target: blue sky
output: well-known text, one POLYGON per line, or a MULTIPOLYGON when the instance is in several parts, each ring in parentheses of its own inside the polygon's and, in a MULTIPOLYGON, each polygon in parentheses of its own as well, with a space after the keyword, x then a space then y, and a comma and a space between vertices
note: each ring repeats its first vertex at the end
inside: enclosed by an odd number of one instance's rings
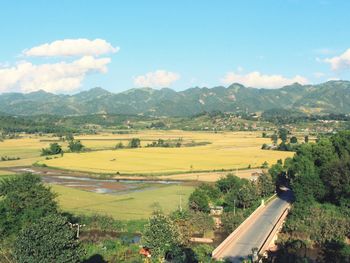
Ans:
POLYGON ((332 79, 350 79, 350 52, 345 53, 350 47, 349 18, 350 1, 303 0, 209 1, 151 1, 134 0, 122 1, 61 1, 3 1, 1 2, 0 17, 1 47, 0 52, 0 92, 21 91, 26 92, 42 89, 58 93, 72 93, 98 86, 114 92, 118 92, 137 87, 148 86, 159 88, 165 86, 180 90, 195 86, 204 86, 211 87, 219 85, 227 86, 232 82, 241 82, 249 86, 275 88, 296 81, 303 83, 318 83, 332 79), (94 39, 104 40, 104 50, 100 55, 89 52, 63 53, 73 47, 80 46, 83 38, 89 51, 95 44, 94 39), (56 46, 60 46, 54 55, 44 55, 49 49, 44 44, 50 45, 55 41, 59 41, 56 46), (42 53, 24 52, 36 47, 42 48, 42 53), (69 43, 63 40, 74 40, 69 43), (90 60, 84 59, 88 55, 90 60))

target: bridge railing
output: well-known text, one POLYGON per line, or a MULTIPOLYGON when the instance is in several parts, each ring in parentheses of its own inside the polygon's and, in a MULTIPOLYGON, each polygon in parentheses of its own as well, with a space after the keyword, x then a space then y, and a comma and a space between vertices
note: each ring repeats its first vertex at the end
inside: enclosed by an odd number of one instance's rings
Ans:
POLYGON ((217 248, 212 252, 212 257, 215 259, 221 259, 221 254, 230 243, 232 243, 232 240, 246 229, 244 228, 251 223, 256 215, 257 215, 262 211, 265 206, 263 203, 259 206, 259 207, 236 228, 217 248))
POLYGON ((271 245, 272 241, 277 233, 283 225, 284 221, 288 214, 290 209, 290 206, 288 206, 283 212, 274 225, 272 229, 267 237, 259 249, 259 254, 261 254, 268 250, 270 245, 271 245))
POLYGON ((212 252, 212 257, 215 259, 221 259, 221 255, 223 251, 227 248, 228 245, 232 243, 232 241, 244 231, 245 231, 248 225, 251 224, 255 217, 262 212, 266 205, 267 204, 274 199, 277 195, 275 194, 269 198, 264 202, 262 202, 260 206, 241 223, 224 241, 212 252))

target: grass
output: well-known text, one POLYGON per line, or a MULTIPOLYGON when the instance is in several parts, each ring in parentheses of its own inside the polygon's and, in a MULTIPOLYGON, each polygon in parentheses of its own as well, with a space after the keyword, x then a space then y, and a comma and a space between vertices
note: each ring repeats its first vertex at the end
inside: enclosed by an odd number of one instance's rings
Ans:
POLYGON ((118 195, 103 194, 99 194, 63 186, 57 185, 52 185, 52 190, 58 194, 58 201, 61 208, 65 211, 71 212, 75 214, 85 214, 89 215, 96 214, 103 214, 111 216, 116 219, 123 220, 145 219, 149 217, 153 210, 152 206, 157 202, 166 214, 178 208, 180 200, 180 196, 182 196, 183 207, 187 204, 188 197, 194 188, 189 186, 172 185, 168 186, 164 186, 154 189, 118 195))
MULTIPOLYGON (((182 138, 186 141, 208 141, 212 143, 204 146, 173 148, 145 148, 131 149, 109 150, 81 153, 66 153, 63 158, 42 161, 47 165, 52 167, 82 171, 104 173, 139 174, 158 174, 162 173, 167 174, 183 172, 217 170, 223 169, 227 170, 239 168, 256 167, 260 166, 266 161, 270 164, 274 163, 279 159, 283 159, 294 154, 290 152, 285 152, 261 150, 262 143, 270 143, 270 139, 262 138, 260 133, 254 132, 231 132, 219 133, 172 131, 143 131, 138 134, 116 135, 100 135, 90 138, 95 138, 95 143, 104 138, 103 142, 104 146, 107 138, 129 139, 133 137, 138 137, 142 140, 155 140, 159 138, 168 139, 182 138)), ((83 137, 81 137, 84 144, 83 137)))

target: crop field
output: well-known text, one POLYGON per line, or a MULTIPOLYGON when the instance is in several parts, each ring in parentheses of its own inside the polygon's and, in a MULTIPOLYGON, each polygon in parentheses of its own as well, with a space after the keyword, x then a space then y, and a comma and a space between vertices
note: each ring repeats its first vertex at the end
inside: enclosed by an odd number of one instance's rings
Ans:
POLYGON ((148 218, 152 213, 154 204, 158 204, 166 214, 179 207, 181 197, 182 206, 186 208, 188 197, 194 188, 190 186, 174 185, 168 185, 149 190, 118 195, 104 194, 99 194, 58 185, 52 185, 52 190, 58 194, 58 201, 63 210, 71 212, 75 214, 99 214, 108 215, 121 220, 141 219, 148 218))
POLYGON ((274 163, 279 159, 283 159, 294 154, 290 152, 260 150, 263 143, 270 143, 270 139, 266 138, 261 138, 261 133, 253 132, 233 132, 219 133, 197 132, 173 131, 144 131, 137 134, 115 135, 110 134, 81 137, 83 144, 86 142, 93 143, 93 147, 99 147, 98 142, 102 141, 105 147, 110 143, 115 145, 118 141, 127 141, 134 137, 140 138, 143 145, 147 142, 161 138, 165 140, 182 138, 183 142, 207 142, 211 143, 203 146, 172 148, 144 148, 94 151, 82 153, 67 153, 62 157, 50 160, 41 161, 46 165, 57 168, 90 172, 114 174, 118 173, 123 174, 172 174, 183 172, 239 169, 251 167, 259 167, 266 161, 270 164, 274 163))

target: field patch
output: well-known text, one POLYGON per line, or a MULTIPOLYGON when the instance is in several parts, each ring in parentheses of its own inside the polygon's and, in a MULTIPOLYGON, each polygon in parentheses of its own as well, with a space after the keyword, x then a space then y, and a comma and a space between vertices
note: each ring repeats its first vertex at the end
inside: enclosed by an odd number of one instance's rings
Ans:
POLYGON ((58 194, 58 201, 61 208, 65 211, 71 212, 75 214, 101 214, 108 215, 120 220, 143 219, 148 218, 152 213, 154 204, 156 203, 160 205, 165 213, 168 213, 178 208, 180 204, 180 197, 183 207, 187 206, 187 201, 190 194, 194 188, 190 186, 176 185, 170 185, 164 186, 154 189, 131 193, 117 195, 105 194, 100 194, 81 190, 59 185, 51 185, 53 191, 58 194))
MULTIPOLYGON (((253 167, 260 167, 266 160, 270 165, 275 163, 278 159, 282 159, 293 156, 294 153, 290 152, 260 150, 263 143, 271 143, 270 139, 265 138, 261 138, 261 134, 256 132, 235 132, 217 133, 170 131, 147 131, 142 133, 123 136, 119 135, 119 139, 129 139, 136 136, 142 140, 155 140, 159 138, 166 139, 182 138, 187 141, 206 141, 211 143, 207 145, 192 147, 168 148, 145 148, 96 151, 83 153, 67 153, 61 158, 42 161, 48 166, 65 169, 82 171, 113 174, 139 174, 158 175, 164 173, 173 174, 181 172, 224 170, 232 170, 253 167)), ((96 137, 96 141, 104 136, 96 137)))

